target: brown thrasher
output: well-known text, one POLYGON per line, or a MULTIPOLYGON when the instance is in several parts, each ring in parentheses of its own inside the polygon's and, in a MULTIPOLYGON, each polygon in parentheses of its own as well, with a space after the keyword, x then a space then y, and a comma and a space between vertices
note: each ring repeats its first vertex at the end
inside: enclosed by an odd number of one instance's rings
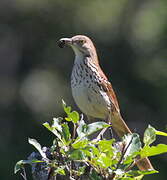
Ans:
MULTIPOLYGON (((112 87, 111 83, 110 83, 100 67, 95 47, 92 42, 90 38, 82 35, 77 35, 71 38, 63 38, 58 41, 59 47, 70 46, 74 51, 75 55, 75 59, 71 77, 71 82, 72 94, 75 101, 81 111, 89 117, 98 118, 105 120, 108 119, 111 123, 114 130, 119 137, 121 137, 128 133, 132 133, 124 121, 121 116, 119 107, 117 99, 112 87)), ((141 170, 149 170, 153 168, 148 158, 144 158, 136 161, 137 166, 141 170)))

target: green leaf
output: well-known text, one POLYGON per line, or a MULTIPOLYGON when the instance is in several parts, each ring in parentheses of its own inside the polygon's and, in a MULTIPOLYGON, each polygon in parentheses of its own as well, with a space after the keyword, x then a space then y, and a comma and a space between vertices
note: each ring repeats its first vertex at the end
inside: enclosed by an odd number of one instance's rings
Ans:
POLYGON ((62 118, 58 117, 60 118, 53 118, 53 122, 52 127, 53 128, 57 129, 59 132, 62 132, 62 127, 60 123, 62 120, 62 118))
POLYGON ((52 128, 53 129, 49 124, 50 123, 47 122, 43 123, 43 126, 47 128, 48 130, 52 132, 52 128))
POLYGON ((79 118, 79 113, 76 111, 72 111, 71 113, 71 107, 66 105, 66 104, 62 99, 62 102, 63 108, 67 115, 68 116, 64 119, 67 121, 72 121, 73 123, 77 123, 78 122, 80 117, 79 118))
POLYGON ((141 171, 139 170, 131 170, 127 172, 126 175, 134 177, 141 175, 147 175, 151 174, 160 173, 158 171, 154 170, 141 171))
POLYGON ((88 156, 92 158, 96 157, 100 155, 99 149, 96 147, 94 146, 96 145, 89 145, 87 146, 83 149, 82 149, 84 153, 88 156))
POLYGON ((74 160, 84 160, 85 159, 85 155, 83 151, 79 149, 75 149, 77 150, 73 150, 70 154, 70 158, 74 160))
POLYGON ((109 157, 108 157, 106 153, 101 153, 99 157, 97 159, 97 163, 103 168, 107 168, 112 165, 112 159, 109 157))
POLYGON ((73 120, 69 117, 65 117, 65 120, 69 122, 73 120))
POLYGON ((36 163, 43 162, 43 161, 35 159, 31 160, 21 160, 17 162, 14 168, 14 172, 15 174, 23 168, 25 164, 30 164, 30 165, 34 163, 36 163))
POLYGON ((80 117, 79 118, 79 113, 76 111, 72 111, 69 115, 69 118, 70 116, 71 120, 73 123, 77 123, 78 122, 80 117))
POLYGON ((77 133, 79 138, 87 137, 88 136, 98 131, 99 130, 104 129, 102 128, 110 127, 110 125, 104 122, 95 122, 87 125, 84 121, 84 120, 81 119, 78 123, 79 125, 77 129, 77 133))
MULTIPOLYGON (((118 178, 119 177, 122 177, 124 175, 125 171, 121 169, 116 169, 114 172, 118 178)), ((117 179, 119 179, 117 178, 115 178, 117 179)), ((119 178, 120 179, 122 178, 119 178)))
POLYGON ((86 136, 87 126, 88 126, 84 121, 82 118, 78 123, 78 127, 76 131, 77 131, 78 137, 81 138, 85 136, 86 136))
POLYGON ((52 127, 48 124, 50 123, 45 122, 44 124, 43 122, 43 126, 44 126, 55 135, 56 135, 59 140, 63 141, 61 137, 61 134, 57 131, 55 127, 52 127))
POLYGON ((41 155, 43 158, 47 158, 46 155, 42 150, 41 145, 36 141, 38 140, 34 139, 28 138, 28 140, 29 144, 33 145, 38 151, 41 155))
POLYGON ((143 176, 145 175, 138 175, 140 176, 132 177, 125 177, 119 179, 121 180, 139 180, 143 179, 143 176))
POLYGON ((143 141, 146 147, 147 146, 148 146, 156 140, 156 131, 154 127, 153 129, 153 127, 149 125, 147 129, 145 130, 144 135, 143 141))
POLYGON ((82 166, 84 167, 79 167, 78 174, 79 176, 85 173, 86 166, 82 166))
POLYGON ((26 165, 25 160, 21 160, 17 162, 14 168, 14 172, 15 174, 23 168, 23 167, 25 163, 26 165))
POLYGON ((96 122, 89 124, 88 123, 86 134, 88 136, 104 128, 110 127, 110 125, 102 121, 103 122, 96 122))
POLYGON ((98 146, 101 152, 104 152, 113 151, 113 149, 112 145, 114 141, 114 139, 110 139, 112 140, 102 140, 98 142, 98 146))
POLYGON ((55 128, 53 131, 52 129, 52 133, 57 136, 58 139, 63 142, 61 135, 55 128))
POLYGON ((147 170, 149 171, 140 171, 140 174, 144 175, 148 175, 158 173, 160 172, 156 170, 149 170, 151 171, 147 170))
POLYGON ((76 140, 72 145, 73 148, 76 149, 85 148, 89 141, 87 140, 89 139, 78 139, 80 140, 76 140))
POLYGON ((21 160, 17 162, 14 168, 14 172, 15 174, 22 169, 23 165, 23 160, 21 160))
POLYGON ((65 167, 66 166, 62 166, 58 167, 58 168, 54 170, 54 173, 62 175, 65 175, 65 169, 64 171, 65 167))
POLYGON ((122 179, 121 177, 120 180, 141 180, 142 179, 144 175, 139 173, 143 171, 138 171, 134 170, 136 171, 131 170, 127 172, 125 172, 123 171, 120 169, 120 173, 122 171, 122 176, 123 175, 122 179))
POLYGON ((64 119, 67 121, 72 121, 74 124, 78 122, 79 120, 79 116, 78 112, 74 111, 73 111, 67 115, 69 116, 64 119))
POLYGON ((123 156, 125 157, 133 155, 135 153, 140 151, 141 147, 141 142, 138 134, 136 133, 132 133, 134 134, 129 134, 124 136, 123 141, 126 145, 125 147, 126 151, 125 155, 123 156))
POLYGON ((153 156, 158 155, 163 153, 167 153, 167 145, 163 144, 159 144, 156 146, 150 146, 152 147, 148 146, 144 146, 144 147, 141 151, 140 153, 141 157, 142 158, 150 156, 153 156))
POLYGON ((64 139, 65 140, 67 145, 69 144, 71 139, 70 140, 71 136, 69 128, 69 126, 65 123, 63 124, 62 125, 62 132, 64 139))
POLYGON ((167 136, 167 133, 161 131, 157 131, 156 129, 156 135, 167 136))
POLYGON ((144 175, 140 175, 136 177, 133 177, 134 180, 139 180, 143 179, 144 175))
POLYGON ((71 110, 71 107, 66 105, 65 101, 63 100, 62 99, 62 104, 63 108, 67 115, 70 114, 71 110))
POLYGON ((100 176, 99 175, 95 170, 92 170, 91 174, 90 172, 90 180, 102 180, 102 177, 100 176))

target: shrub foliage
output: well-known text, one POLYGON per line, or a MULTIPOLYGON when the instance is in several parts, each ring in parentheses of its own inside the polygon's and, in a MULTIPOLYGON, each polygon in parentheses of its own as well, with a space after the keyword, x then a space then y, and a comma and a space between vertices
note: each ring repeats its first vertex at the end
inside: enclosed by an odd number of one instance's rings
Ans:
POLYGON ((150 145, 156 140, 157 135, 167 136, 167 133, 159 131, 149 125, 144 134, 143 142, 141 142, 139 135, 136 133, 126 135, 119 141, 113 138, 109 139, 102 138, 101 132, 106 128, 110 128, 110 125, 104 122, 96 122, 89 124, 84 122, 83 115, 79 115, 77 111, 72 111, 70 106, 67 106, 63 100, 63 107, 67 117, 61 118, 63 117, 53 118, 51 125, 47 122, 43 124, 53 135, 54 139, 52 146, 48 148, 47 147, 43 147, 34 139, 29 138, 28 142, 35 147, 38 152, 31 153, 27 160, 21 160, 16 163, 14 172, 16 173, 20 170, 23 179, 27 179, 25 171, 25 164, 31 165, 33 178, 34 180, 43 179, 61 179, 82 180, 80 179, 97 180, 109 180, 113 179, 126 180, 138 180, 143 178, 143 176, 156 173, 159 172, 155 170, 141 171, 135 168, 135 163, 138 157, 142 158, 156 155, 167 152, 167 144, 150 145), (98 131, 100 135, 92 139, 91 135, 98 131))

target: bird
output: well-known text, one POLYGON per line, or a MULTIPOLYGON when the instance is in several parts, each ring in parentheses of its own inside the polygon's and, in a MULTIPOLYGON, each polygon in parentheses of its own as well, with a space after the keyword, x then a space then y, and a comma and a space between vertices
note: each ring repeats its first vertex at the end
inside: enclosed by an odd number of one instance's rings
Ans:
MULTIPOLYGON (((81 111, 86 115, 87 115, 88 119, 94 119, 96 118, 109 121, 112 125, 112 127, 115 132, 120 138, 129 133, 131 134, 131 131, 123 119, 121 115, 119 105, 114 91, 111 84, 101 68, 99 62, 95 46, 90 38, 84 35, 76 35, 70 38, 61 38, 58 42, 58 46, 61 48, 68 46, 72 48, 74 52, 75 56, 73 68, 72 67, 71 82, 72 95, 74 100, 81 111)), ((146 158, 136 160, 136 164, 140 170, 152 170, 154 169, 149 159, 146 158)))

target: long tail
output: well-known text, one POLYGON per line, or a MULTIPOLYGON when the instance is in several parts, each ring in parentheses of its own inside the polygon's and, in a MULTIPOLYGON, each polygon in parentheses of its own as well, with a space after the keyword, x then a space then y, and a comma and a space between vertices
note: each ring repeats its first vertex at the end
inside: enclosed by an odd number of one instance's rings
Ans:
MULTIPOLYGON (((121 113, 116 112, 112 112, 111 116, 111 120, 112 126, 114 130, 116 133, 120 138, 126 134, 131 133, 132 133, 131 131, 126 124, 120 114, 121 113)), ((144 171, 145 170, 152 170, 154 169, 149 159, 148 158, 145 158, 141 159, 137 159, 136 164, 140 170, 144 171)))

